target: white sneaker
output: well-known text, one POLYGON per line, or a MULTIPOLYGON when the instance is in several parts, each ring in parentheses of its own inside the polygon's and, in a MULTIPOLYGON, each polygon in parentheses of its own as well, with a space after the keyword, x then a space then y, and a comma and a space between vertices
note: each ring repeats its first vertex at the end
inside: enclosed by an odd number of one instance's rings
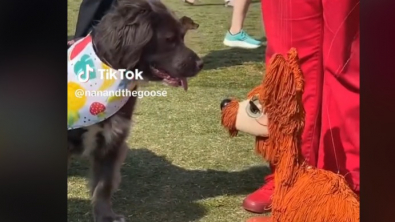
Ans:
POLYGON ((225 7, 233 7, 233 1, 235 0, 225 0, 225 7))

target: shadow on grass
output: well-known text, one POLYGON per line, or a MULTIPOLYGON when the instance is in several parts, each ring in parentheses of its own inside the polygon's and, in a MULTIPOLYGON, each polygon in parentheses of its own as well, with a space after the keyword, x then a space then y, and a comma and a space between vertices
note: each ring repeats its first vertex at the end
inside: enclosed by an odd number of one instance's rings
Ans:
MULTIPOLYGON (((129 221, 150 222, 154 221, 169 222, 181 222, 194 221, 201 218, 206 215, 207 211, 203 206, 195 202, 204 199, 224 195, 247 195, 261 185, 263 176, 271 171, 266 167, 255 167, 239 172, 231 172, 211 170, 187 170, 174 165, 163 157, 159 156, 147 149, 132 149, 129 154, 122 169, 123 179, 119 189, 114 196, 114 211, 121 214, 125 215, 129 221)), ((90 201, 85 200, 68 198, 68 222, 81 221, 91 221, 91 212, 90 201)), ((86 176, 87 165, 79 163, 78 170, 72 161, 69 176, 86 176)), ((221 203, 219 200, 215 207, 221 207, 221 203)))
MULTIPOLYGON (((207 70, 222 68, 230 67, 243 64, 247 62, 264 62, 265 53, 266 49, 266 46, 261 46, 260 48, 254 49, 231 48, 222 50, 213 51, 209 53, 203 57, 204 65, 204 69, 207 70)), ((265 41, 265 38, 262 38, 261 41, 265 41)))

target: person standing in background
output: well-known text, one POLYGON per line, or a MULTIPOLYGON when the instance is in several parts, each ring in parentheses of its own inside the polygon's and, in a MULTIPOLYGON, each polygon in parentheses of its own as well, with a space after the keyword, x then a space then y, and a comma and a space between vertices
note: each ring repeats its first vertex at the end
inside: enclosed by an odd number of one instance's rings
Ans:
MULTIPOLYGON (((254 49, 259 48, 262 44, 262 42, 257 40, 253 38, 249 35, 243 30, 244 21, 246 17, 251 0, 225 0, 225 6, 232 6, 233 8, 231 24, 230 28, 225 35, 223 42, 224 45, 231 47, 243 48, 248 49, 254 49)), ((184 2, 190 5, 194 5, 195 0, 184 0, 184 2)))
POLYGON ((231 26, 225 35, 223 42, 223 44, 230 47, 234 47, 250 49, 254 49, 258 48, 262 46, 262 42, 255 39, 248 35, 243 29, 244 21, 246 17, 251 0, 232 0, 228 2, 233 5, 233 10, 232 15, 231 26))
MULTIPOLYGON (((306 112, 305 128, 302 137, 302 152, 307 162, 311 165, 343 175, 355 193, 359 195, 360 177, 359 153, 360 145, 359 127, 360 91, 359 78, 360 74, 359 61, 360 51, 359 0, 262 0, 262 13, 268 42, 266 54, 266 62, 268 62, 274 53, 287 53, 291 47, 295 47, 299 55, 301 68, 304 74, 305 82, 303 101, 306 112)), ((257 213, 261 213, 270 210, 271 199, 274 189, 274 176, 270 175, 265 178, 266 182, 263 186, 248 196, 243 202, 243 206, 246 210, 257 213)), ((267 221, 267 217, 256 217, 248 220, 248 222, 262 222, 267 221)), ((274 173, 275 168, 271 167, 274 173)))
POLYGON ((92 27, 98 23, 111 7, 116 0, 83 0, 80 6, 76 27, 75 34, 72 40, 68 41, 68 45, 72 45, 76 39, 84 37, 91 31, 92 27))

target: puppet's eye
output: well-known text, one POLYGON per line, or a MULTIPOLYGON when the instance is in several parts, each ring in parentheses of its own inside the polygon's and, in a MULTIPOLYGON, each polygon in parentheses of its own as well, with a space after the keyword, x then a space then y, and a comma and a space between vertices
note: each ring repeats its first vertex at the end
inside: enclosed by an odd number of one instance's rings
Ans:
POLYGON ((255 103, 251 100, 248 104, 246 108, 246 111, 249 116, 253 118, 257 118, 261 116, 261 111, 255 103))
POLYGON ((251 113, 257 114, 256 113, 260 112, 259 108, 251 101, 249 102, 250 106, 250 109, 251 113))
POLYGON ((258 96, 256 95, 255 95, 251 98, 250 102, 254 102, 259 100, 258 96))

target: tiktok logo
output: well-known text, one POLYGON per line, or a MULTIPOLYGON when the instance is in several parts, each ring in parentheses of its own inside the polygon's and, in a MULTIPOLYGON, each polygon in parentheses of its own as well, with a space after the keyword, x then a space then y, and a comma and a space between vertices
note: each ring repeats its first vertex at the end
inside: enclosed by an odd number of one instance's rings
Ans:
POLYGON ((82 69, 81 73, 80 71, 77 76, 79 81, 83 83, 84 83, 88 82, 90 78, 90 74, 94 71, 93 68, 92 68, 88 65, 86 65, 85 73, 82 69), (82 77, 84 76, 85 78, 82 77))

